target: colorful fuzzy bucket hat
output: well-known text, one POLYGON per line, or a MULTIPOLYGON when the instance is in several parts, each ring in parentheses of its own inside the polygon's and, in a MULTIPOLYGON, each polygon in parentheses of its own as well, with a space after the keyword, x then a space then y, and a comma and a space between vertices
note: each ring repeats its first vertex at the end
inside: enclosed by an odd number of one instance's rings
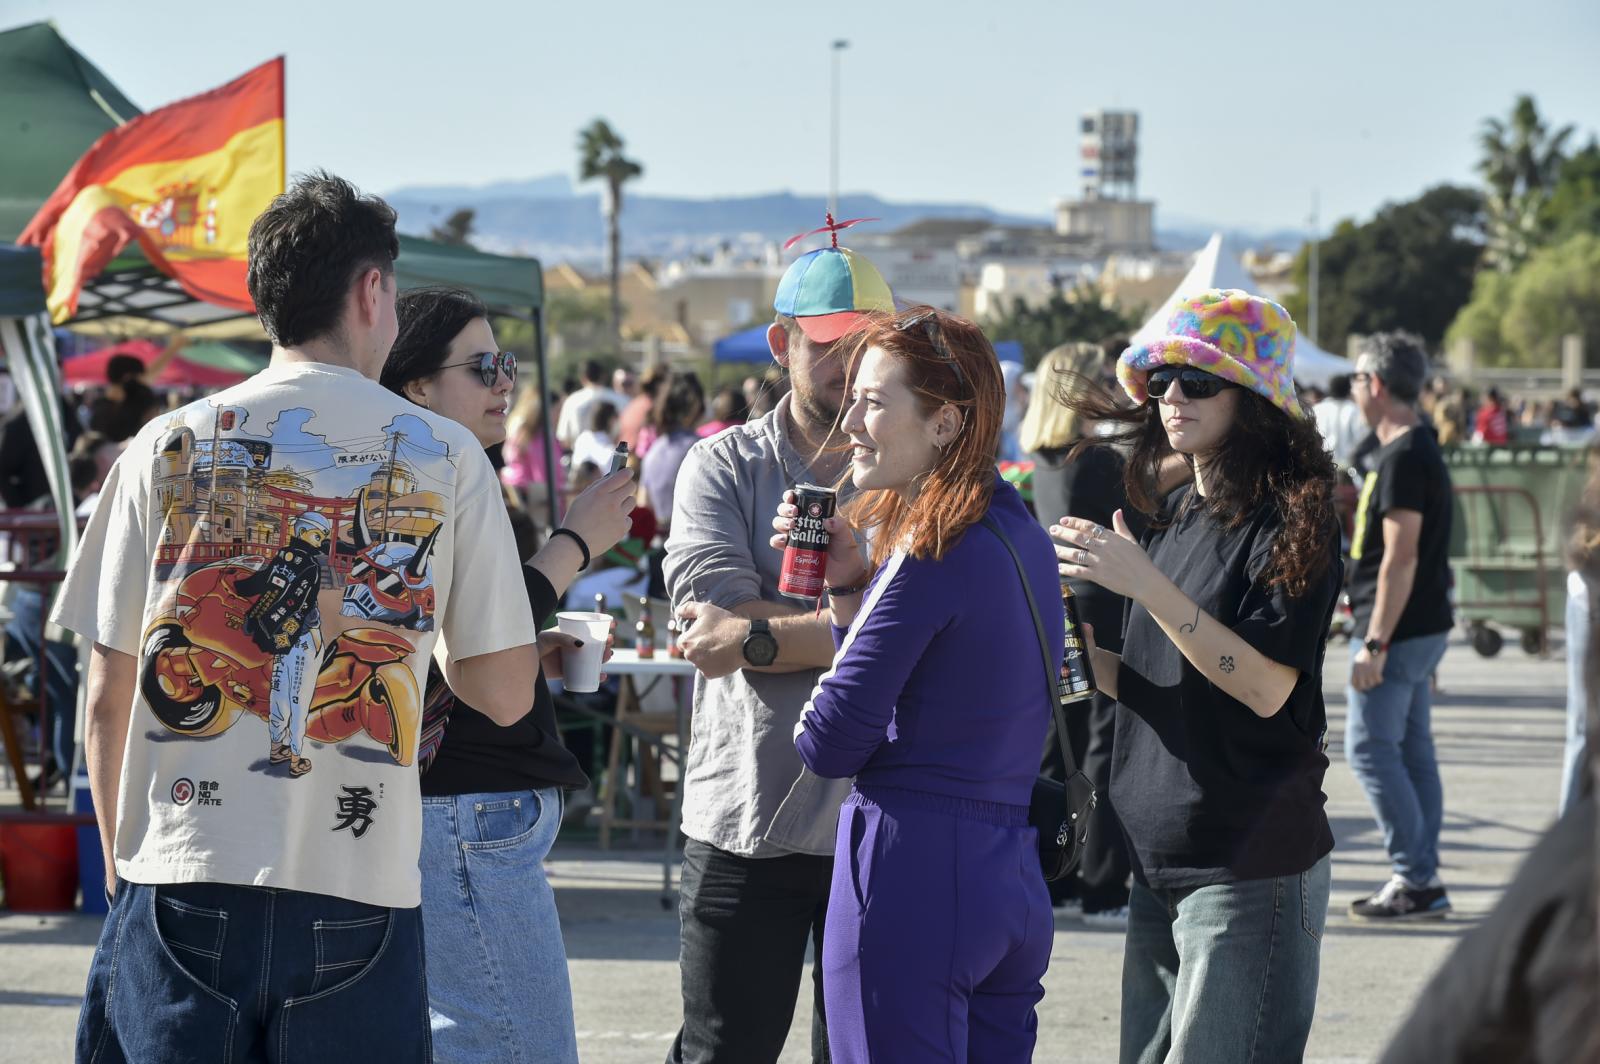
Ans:
POLYGON ((1307 416, 1295 392, 1292 369, 1296 327, 1288 312, 1276 303, 1237 289, 1212 289, 1184 299, 1169 316, 1162 335, 1126 350, 1117 363, 1117 374, 1123 389, 1138 404, 1147 400, 1146 380, 1151 371, 1164 365, 1191 366, 1257 392, 1294 418, 1307 416))

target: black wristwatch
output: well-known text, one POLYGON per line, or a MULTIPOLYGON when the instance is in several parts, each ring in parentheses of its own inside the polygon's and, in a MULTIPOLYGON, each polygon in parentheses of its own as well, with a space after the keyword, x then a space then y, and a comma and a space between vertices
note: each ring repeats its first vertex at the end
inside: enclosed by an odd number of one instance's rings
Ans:
POLYGON ((776 659, 778 648, 777 642, 771 631, 768 619, 751 619, 750 630, 742 646, 744 659, 752 666, 762 667, 771 665, 776 659))
POLYGON ((1388 648, 1388 644, 1373 638, 1366 638, 1363 644, 1368 653, 1373 656, 1378 656, 1387 652, 1388 648))

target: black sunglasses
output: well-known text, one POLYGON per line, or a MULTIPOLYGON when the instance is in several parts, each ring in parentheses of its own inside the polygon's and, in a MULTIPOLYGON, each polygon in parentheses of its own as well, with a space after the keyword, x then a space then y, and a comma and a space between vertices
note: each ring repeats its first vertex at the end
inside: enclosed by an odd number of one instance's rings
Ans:
POLYGON ((485 387, 493 389, 500 373, 504 373, 508 380, 514 384, 517 376, 518 360, 514 353, 506 351, 481 353, 469 361, 443 365, 440 370, 465 366, 474 368, 485 387))
POLYGON ((1163 367, 1151 371, 1145 386, 1150 397, 1159 399, 1165 395, 1173 381, 1178 381, 1185 397, 1192 399, 1207 399, 1213 397, 1226 388, 1240 387, 1235 383, 1195 368, 1187 367, 1163 367))
POLYGON ((944 340, 935 311, 927 311, 895 325, 896 331, 905 332, 920 329, 940 359, 948 363, 956 376, 958 385, 964 392, 967 388, 967 383, 959 365, 944 340))

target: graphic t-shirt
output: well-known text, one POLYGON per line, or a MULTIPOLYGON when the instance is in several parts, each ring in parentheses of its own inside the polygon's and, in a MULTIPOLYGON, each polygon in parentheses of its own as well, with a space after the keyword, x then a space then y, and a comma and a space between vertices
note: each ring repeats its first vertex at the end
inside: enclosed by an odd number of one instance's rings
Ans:
POLYGON ((1136 881, 1158 889, 1179 889, 1303 873, 1332 849, 1333 839, 1324 809, 1323 777, 1329 763, 1322 746, 1327 721, 1322 688, 1324 646, 1340 581, 1339 536, 1329 522, 1327 567, 1300 598, 1269 582, 1268 568, 1283 518, 1270 500, 1235 528, 1226 525, 1191 498, 1193 487, 1184 487, 1168 498, 1166 518, 1143 540, 1152 562, 1206 613, 1271 660, 1295 668, 1300 674, 1283 708, 1267 719, 1219 689, 1182 653, 1145 608, 1130 600, 1125 625, 1109 795, 1127 836, 1136 881))
POLYGON ((1417 550, 1417 566, 1411 593, 1395 628, 1388 636, 1390 643, 1449 631, 1453 624, 1453 609, 1449 597, 1451 578, 1448 557, 1452 518, 1452 488, 1449 472, 1432 431, 1419 425, 1364 458, 1366 473, 1359 499, 1351 545, 1352 569, 1348 588, 1358 637, 1364 637, 1376 604, 1378 575, 1384 554, 1383 517, 1394 510, 1412 510, 1423 515, 1417 550))
POLYGON ((110 475, 59 598, 56 622, 137 660, 136 687, 119 790, 115 856, 119 876, 143 884, 206 881, 287 888, 400 908, 420 904, 418 864, 421 822, 417 758, 424 686, 433 643, 443 635, 454 657, 465 658, 531 643, 535 632, 506 510, 484 449, 463 427, 408 403, 353 370, 319 364, 277 364, 241 384, 151 422, 132 440, 110 475))

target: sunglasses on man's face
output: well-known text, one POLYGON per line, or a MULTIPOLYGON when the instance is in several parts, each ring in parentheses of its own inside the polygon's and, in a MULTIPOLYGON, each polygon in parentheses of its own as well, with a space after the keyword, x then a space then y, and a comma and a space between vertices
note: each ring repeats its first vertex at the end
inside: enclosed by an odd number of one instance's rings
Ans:
POLYGON ((518 360, 514 353, 505 351, 480 353, 468 361, 441 366, 440 370, 465 366, 474 368, 485 387, 494 388, 500 373, 504 373, 508 381, 514 384, 517 376, 518 360))
POLYGON ((1165 396, 1171 384, 1175 381, 1179 383, 1184 397, 1191 399, 1207 399, 1213 397, 1226 388, 1239 387, 1235 383, 1197 369, 1186 367, 1163 367, 1152 371, 1147 378, 1146 387, 1149 396, 1158 399, 1165 396))

